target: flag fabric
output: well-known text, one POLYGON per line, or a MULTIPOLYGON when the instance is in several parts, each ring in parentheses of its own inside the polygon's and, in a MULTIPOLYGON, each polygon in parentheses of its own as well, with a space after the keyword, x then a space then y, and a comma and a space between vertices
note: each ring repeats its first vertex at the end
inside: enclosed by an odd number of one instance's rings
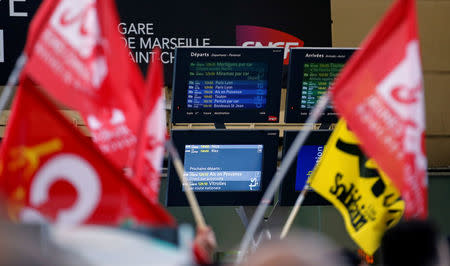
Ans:
POLYGON ((139 141, 137 146, 133 172, 134 175, 132 179, 144 192, 148 198, 156 202, 158 201, 158 197, 160 185, 160 169, 161 171, 164 155, 164 145, 167 137, 164 91, 163 65, 160 59, 160 50, 155 48, 154 53, 156 59, 152 63, 148 70, 142 118, 141 128, 139 134, 139 141))
POLYGON ((348 130, 345 122, 341 119, 338 123, 325 148, 322 158, 316 167, 310 179, 310 186, 318 193, 333 204, 340 212, 343 217, 347 231, 353 240, 367 253, 371 255, 376 251, 386 230, 394 225, 401 219, 405 206, 400 194, 389 178, 378 168, 373 160, 366 157, 359 147, 359 143, 353 133, 348 130))
POLYGON ((30 55, 37 40, 37 39, 44 28, 45 23, 49 20, 49 18, 52 14, 52 12, 55 8, 59 1, 60 0, 44 0, 40 5, 29 25, 27 36, 27 40, 25 46, 25 52, 30 55))
POLYGON ((80 111, 90 130, 94 141, 97 145, 117 166, 122 167, 132 163, 132 152, 137 142, 136 132, 138 128, 141 109, 139 96, 142 92, 144 84, 142 76, 134 62, 131 61, 128 50, 117 29, 119 21, 114 1, 106 0, 45 0, 31 23, 25 53, 29 57, 23 72, 48 92, 55 99, 70 107, 80 111))
POLYGON ((397 0, 374 30, 366 39, 338 76, 331 90, 333 104, 339 115, 343 117, 359 140, 365 153, 376 161, 379 166, 392 180, 399 189, 406 204, 405 218, 425 218, 428 212, 427 203, 427 161, 425 153, 424 137, 425 127, 423 83, 417 25, 415 0, 397 0))
POLYGON ((161 206, 150 201, 113 165, 97 149, 88 138, 80 133, 29 80, 24 80, 19 88, 13 105, 12 112, 0 150, 1 169, 0 176, 0 190, 6 200, 9 216, 13 219, 26 222, 47 222, 72 225, 81 224, 94 224, 117 225, 132 220, 140 224, 156 226, 174 226, 174 220, 161 206))

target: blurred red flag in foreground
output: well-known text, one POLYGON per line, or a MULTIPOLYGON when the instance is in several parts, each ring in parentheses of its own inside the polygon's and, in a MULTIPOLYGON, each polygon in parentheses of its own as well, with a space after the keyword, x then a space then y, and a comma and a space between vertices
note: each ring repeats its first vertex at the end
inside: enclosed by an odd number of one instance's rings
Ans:
POLYGON ((166 123, 165 104, 163 92, 163 66, 160 57, 160 49, 154 51, 154 59, 148 71, 142 117, 141 128, 139 134, 139 140, 136 151, 136 155, 132 180, 138 183, 137 184, 149 198, 155 202, 158 202, 158 197, 160 185, 160 168, 161 170, 164 154, 164 145, 167 133, 166 128, 166 123))
POLYGON ((424 136, 425 127, 423 85, 417 25, 415 0, 398 0, 392 7, 374 30, 367 38, 339 75, 331 90, 334 105, 339 114, 347 121, 349 126, 356 136, 360 139, 362 148, 368 156, 373 158, 399 189, 406 204, 405 218, 418 217, 424 219, 427 215, 427 162, 425 153, 424 136))
POLYGON ((128 50, 117 29, 119 20, 114 1, 104 0, 46 0, 42 4, 31 24, 25 50, 28 60, 24 70, 25 74, 42 87, 53 97, 64 104, 81 112, 92 134, 93 140, 100 149, 104 153, 118 166, 122 168, 131 165, 137 140, 137 132, 142 104, 140 98, 144 85, 142 76, 135 64, 131 59, 128 50))
POLYGON ((156 226, 174 225, 174 219, 158 204, 151 202, 124 177, 92 144, 88 138, 84 136, 61 115, 53 104, 40 93, 29 80, 25 80, 18 90, 10 119, 0 152, 1 166, 0 189, 6 200, 10 217, 26 222, 46 221, 62 224, 104 224, 117 225, 129 219, 134 220, 138 223, 156 226))

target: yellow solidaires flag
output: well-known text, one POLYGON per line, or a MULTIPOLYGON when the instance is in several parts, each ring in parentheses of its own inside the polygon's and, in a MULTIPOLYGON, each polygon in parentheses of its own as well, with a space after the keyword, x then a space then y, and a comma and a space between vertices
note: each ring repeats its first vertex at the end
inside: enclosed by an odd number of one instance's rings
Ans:
POLYGON ((389 178, 378 168, 373 160, 366 157, 359 147, 359 143, 353 133, 347 129, 345 121, 340 119, 325 148, 323 156, 312 175, 310 179, 310 185, 314 190, 333 204, 340 212, 344 219, 346 228, 352 239, 368 254, 372 255, 378 248, 383 234, 389 228, 395 225, 401 218, 405 209, 405 205, 398 190, 394 186, 389 178))

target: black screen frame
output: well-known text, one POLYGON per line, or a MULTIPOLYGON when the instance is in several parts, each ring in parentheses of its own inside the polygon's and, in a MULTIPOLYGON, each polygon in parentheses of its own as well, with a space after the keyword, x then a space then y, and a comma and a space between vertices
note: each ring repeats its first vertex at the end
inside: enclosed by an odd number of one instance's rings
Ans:
MULTIPOLYGON (((295 186, 297 167, 297 161, 298 157, 296 156, 289 169, 288 170, 281 186, 279 197, 279 202, 280 206, 293 206, 301 192, 295 190, 295 186)), ((305 141, 304 145, 325 145, 330 137, 332 130, 313 130, 305 141)), ((307 193, 302 205, 331 205, 328 201, 315 192, 311 190, 307 193)), ((292 144, 299 131, 284 131, 283 140, 283 159, 292 144)))
MULTIPOLYGON (((184 123, 275 123, 279 122, 280 116, 280 106, 284 49, 280 48, 258 47, 216 47, 210 46, 208 47, 178 47, 175 51, 175 55, 173 81, 172 108, 171 120, 173 124, 184 123), (189 67, 192 57, 189 56, 191 52, 200 53, 240 53, 243 55, 238 58, 228 58, 225 60, 234 62, 253 61, 266 62, 268 67, 267 76, 267 86, 266 107, 262 109, 203 109, 206 112, 210 112, 213 114, 204 114, 201 108, 188 110, 186 105, 187 93, 187 83, 189 79, 188 73, 189 67), (193 112, 192 116, 186 113, 189 111, 193 112), (230 113, 225 116, 224 113, 230 113), (259 114, 263 112, 266 114, 259 114)), ((211 61, 211 57, 199 57, 194 61, 211 61)))
MULTIPOLYGON (((258 205, 276 170, 279 138, 279 132, 276 130, 172 130, 171 135, 175 146, 178 151, 183 162, 184 162, 185 144, 264 144, 261 180, 261 191, 229 192, 201 192, 195 193, 200 206, 254 206, 258 205)), ((168 181, 166 201, 166 206, 189 206, 188 202, 174 167, 171 159, 169 159, 168 172, 168 181)))
MULTIPOLYGON (((331 47, 327 48, 307 47, 298 47, 290 49, 290 61, 288 69, 286 105, 285 106, 285 123, 305 123, 312 109, 304 108, 300 108, 300 102, 302 90, 304 63, 309 62, 321 62, 322 60, 326 60, 326 62, 339 63, 346 63, 357 49, 358 48, 337 48, 331 47), (346 55, 345 59, 321 58, 313 57, 305 58, 305 54, 336 55, 346 55)), ((335 111, 327 107, 317 123, 336 123, 338 119, 335 111)))

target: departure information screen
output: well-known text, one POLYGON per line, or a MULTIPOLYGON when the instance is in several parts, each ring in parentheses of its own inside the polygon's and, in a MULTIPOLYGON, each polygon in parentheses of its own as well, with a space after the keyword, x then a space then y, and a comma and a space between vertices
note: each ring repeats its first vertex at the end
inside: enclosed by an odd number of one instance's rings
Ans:
POLYGON ((242 47, 178 47, 176 51, 172 103, 172 123, 274 123, 279 121, 280 107, 283 61, 283 49, 264 47, 260 48, 242 47))
POLYGON ((254 144, 250 145, 230 145, 185 145, 185 158, 184 165, 185 175, 193 190, 197 192, 244 191, 261 191, 261 181, 263 154, 263 145, 254 144))
POLYGON ((304 145, 300 150, 297 157, 297 168, 295 186, 295 191, 302 191, 306 182, 308 178, 312 173, 316 164, 318 163, 322 156, 324 148, 324 145, 304 145))
POLYGON ((204 62, 191 62, 189 68, 189 76, 187 98, 187 109, 251 109, 249 108, 258 109, 265 108, 267 100, 267 72, 268 70, 267 63, 257 62, 245 62, 208 61, 204 62))
MULTIPOLYGON (((309 109, 313 108, 323 94, 325 94, 337 75, 340 71, 344 65, 344 63, 315 63, 311 62, 304 64, 303 78, 302 87, 302 91, 300 101, 300 107, 309 109)), ((328 108, 333 108, 330 104, 328 108)))

